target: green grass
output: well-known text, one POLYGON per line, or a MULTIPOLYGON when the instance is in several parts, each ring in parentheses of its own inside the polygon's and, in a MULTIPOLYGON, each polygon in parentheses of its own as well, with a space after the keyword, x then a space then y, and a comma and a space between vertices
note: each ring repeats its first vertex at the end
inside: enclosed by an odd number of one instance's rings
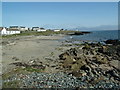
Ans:
MULTIPOLYGON (((40 69, 29 67, 25 68, 19 67, 17 68, 16 68, 9 72, 2 75, 2 79, 5 80, 7 80, 12 77, 12 76, 18 74, 16 75, 22 74, 26 75, 31 73, 34 72, 40 72, 44 71, 44 69, 40 69)), ((15 81, 4 82, 3 81, 2 88, 19 88, 21 85, 21 81, 19 80, 13 80, 15 81)))
POLYGON ((9 78, 10 77, 15 74, 24 73, 22 74, 28 73, 24 71, 23 68, 19 67, 17 68, 16 68, 12 70, 11 71, 6 73, 2 75, 2 79, 4 80, 9 78))
POLYGON ((29 67, 24 68, 20 67, 18 67, 14 69, 9 72, 2 75, 2 79, 5 80, 12 76, 12 75, 19 74, 27 74, 33 72, 41 72, 45 69, 40 69, 29 67))
POLYGON ((33 35, 37 36, 42 35, 48 36, 49 35, 62 34, 67 35, 68 33, 72 33, 77 31, 60 31, 56 32, 48 30, 47 31, 41 32, 33 31, 21 32, 20 34, 16 34, 10 35, 2 36, 2 38, 7 38, 21 36, 26 36, 33 35))
MULTIPOLYGON (((20 74, 21 73, 26 74, 26 72, 21 68, 15 68, 17 69, 13 69, 13 70, 2 75, 2 80, 7 80, 12 76, 16 74, 20 74)), ((16 80, 15 81, 3 82, 2 84, 2 88, 18 88, 20 85, 20 81, 16 80)))
MULTIPOLYGON (((16 81, 5 82, 2 84, 2 88, 18 88, 20 87, 20 81, 14 80, 16 81)), ((18 89, 16 89, 16 90, 17 90, 18 89)))

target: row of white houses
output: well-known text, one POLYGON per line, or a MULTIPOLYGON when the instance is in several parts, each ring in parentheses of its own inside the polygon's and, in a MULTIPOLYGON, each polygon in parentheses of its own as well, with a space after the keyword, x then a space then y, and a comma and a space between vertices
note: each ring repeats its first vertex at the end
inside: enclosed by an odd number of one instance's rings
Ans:
MULTIPOLYGON (((26 27, 23 27, 13 26, 8 28, 2 27, 0 27, 0 35, 6 35, 19 34, 22 32, 20 31, 30 31, 30 30, 39 32, 48 31, 46 29, 37 27, 33 27, 30 29, 26 27)), ((53 31, 58 32, 56 31, 60 31, 60 29, 54 29, 53 31)))
POLYGON ((20 34, 20 31, 18 30, 8 30, 5 28, 0 28, 0 35, 9 35, 16 34, 20 34))

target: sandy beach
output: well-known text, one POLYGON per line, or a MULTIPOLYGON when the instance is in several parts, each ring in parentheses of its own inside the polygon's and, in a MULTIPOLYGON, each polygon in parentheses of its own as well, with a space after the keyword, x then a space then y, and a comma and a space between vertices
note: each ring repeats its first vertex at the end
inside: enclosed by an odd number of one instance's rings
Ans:
POLYGON ((57 59, 61 52, 60 50, 57 50, 61 44, 58 40, 63 38, 63 36, 59 36, 60 35, 56 36, 25 36, 13 38, 7 39, 3 39, 2 42, 7 42, 7 44, 3 44, 2 47, 2 73, 8 72, 9 71, 16 67, 13 65, 11 65, 11 63, 20 62, 27 62, 31 60, 36 60, 40 62, 41 60, 44 63, 46 63, 46 60, 50 59, 55 60, 57 59))
POLYGON ((118 63, 120 63, 119 55, 120 42, 117 40, 107 40, 105 45, 98 43, 83 43, 85 44, 79 43, 79 44, 65 39, 64 40, 62 35, 55 35, 51 36, 23 36, 8 38, 3 38, 2 43, 2 70, 3 88, 12 87, 20 87, 33 88, 35 87, 40 88, 44 88, 59 87, 59 84, 61 88, 66 87, 72 87, 78 88, 76 87, 85 88, 87 87, 85 86, 98 88, 99 86, 102 87, 108 87, 109 89, 108 83, 113 87, 119 87, 120 84, 119 81, 120 80, 119 75, 120 69, 118 63))

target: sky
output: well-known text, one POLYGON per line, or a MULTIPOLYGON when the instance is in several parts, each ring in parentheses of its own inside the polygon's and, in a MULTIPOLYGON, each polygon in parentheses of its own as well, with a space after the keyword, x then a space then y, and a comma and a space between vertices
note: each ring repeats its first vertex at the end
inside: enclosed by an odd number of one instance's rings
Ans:
POLYGON ((36 26, 48 28, 75 28, 88 29, 92 28, 92 29, 97 27, 105 29, 111 29, 108 27, 111 27, 113 29, 117 27, 118 23, 118 3, 116 2, 3 2, 2 5, 2 25, 7 27, 13 25, 24 26, 31 27, 36 26))
POLYGON ((0 1, 7 2, 119 2, 119 0, 2 0, 0 1))

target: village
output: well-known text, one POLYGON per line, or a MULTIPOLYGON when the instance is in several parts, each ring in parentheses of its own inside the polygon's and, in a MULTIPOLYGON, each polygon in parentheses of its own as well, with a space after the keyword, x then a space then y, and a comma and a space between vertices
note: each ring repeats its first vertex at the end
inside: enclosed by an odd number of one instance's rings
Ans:
POLYGON ((0 27, 0 35, 6 35, 19 34, 23 32, 27 32, 28 30, 28 32, 33 31, 40 32, 44 32, 49 30, 56 32, 60 31, 61 30, 63 29, 51 29, 53 30, 49 29, 48 29, 37 27, 32 27, 30 28, 22 26, 10 26, 8 27, 0 27))

